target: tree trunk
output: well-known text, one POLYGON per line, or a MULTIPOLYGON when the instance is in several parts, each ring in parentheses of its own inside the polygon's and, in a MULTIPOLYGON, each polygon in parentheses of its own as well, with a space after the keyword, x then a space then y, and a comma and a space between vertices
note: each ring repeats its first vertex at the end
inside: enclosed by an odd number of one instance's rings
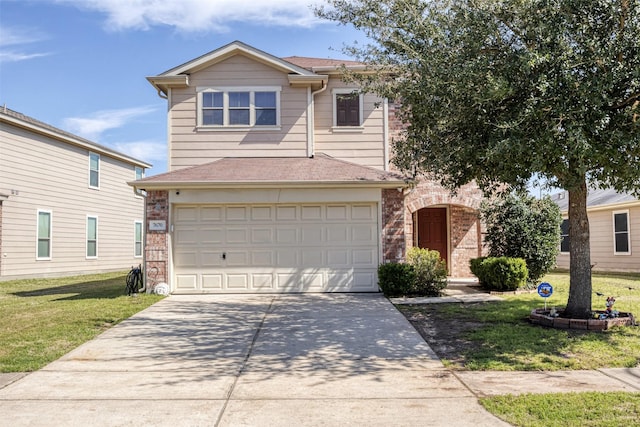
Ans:
POLYGON ((566 317, 585 319, 590 318, 592 309, 592 290, 590 256, 590 238, 589 223, 587 215, 587 186, 584 180, 580 186, 569 190, 569 232, 570 254, 570 286, 568 302, 565 313, 566 317))

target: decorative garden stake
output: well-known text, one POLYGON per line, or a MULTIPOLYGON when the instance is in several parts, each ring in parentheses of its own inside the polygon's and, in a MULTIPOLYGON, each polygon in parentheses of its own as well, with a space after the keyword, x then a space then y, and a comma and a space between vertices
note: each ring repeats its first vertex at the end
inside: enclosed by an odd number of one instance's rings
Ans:
POLYGON ((545 303, 545 307, 544 308, 546 312, 547 306, 547 298, 551 296, 553 292, 553 288, 550 284, 546 282, 543 282, 538 286, 537 291, 540 296, 544 298, 545 303))
POLYGON ((609 318, 615 318, 619 316, 619 312, 617 310, 613 310, 613 306, 614 306, 616 300, 615 297, 611 296, 607 298, 606 303, 606 309, 603 314, 602 312, 599 317, 602 320, 609 318))

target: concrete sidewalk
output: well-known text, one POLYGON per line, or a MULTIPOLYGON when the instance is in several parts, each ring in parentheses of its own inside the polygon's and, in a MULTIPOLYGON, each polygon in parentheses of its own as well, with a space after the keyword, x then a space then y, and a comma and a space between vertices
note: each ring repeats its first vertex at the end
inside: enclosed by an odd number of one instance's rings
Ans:
POLYGON ((491 415, 478 404, 476 396, 453 374, 447 370, 405 318, 380 294, 309 294, 305 295, 225 296, 171 296, 108 331, 40 370, 16 380, 0 390, 0 420, 9 420, 10 426, 118 426, 122 425, 187 426, 395 426, 417 425, 496 426, 507 425, 491 415))

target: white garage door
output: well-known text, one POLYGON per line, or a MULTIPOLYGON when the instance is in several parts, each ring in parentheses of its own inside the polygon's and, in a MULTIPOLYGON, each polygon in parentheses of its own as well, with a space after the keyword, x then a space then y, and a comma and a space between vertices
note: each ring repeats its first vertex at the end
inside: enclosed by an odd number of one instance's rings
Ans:
POLYGON ((175 205, 173 212, 174 235, 173 240, 174 292, 245 293, 268 292, 366 292, 377 291, 378 241, 378 211, 376 203, 334 204, 208 205, 175 205))

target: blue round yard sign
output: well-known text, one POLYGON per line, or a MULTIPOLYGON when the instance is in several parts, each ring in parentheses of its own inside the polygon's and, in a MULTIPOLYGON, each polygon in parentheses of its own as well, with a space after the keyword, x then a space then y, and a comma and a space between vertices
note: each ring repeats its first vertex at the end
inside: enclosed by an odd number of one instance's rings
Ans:
POLYGON ((540 296, 544 298, 547 298, 551 296, 553 292, 553 288, 550 283, 544 282, 537 287, 537 291, 540 296))

